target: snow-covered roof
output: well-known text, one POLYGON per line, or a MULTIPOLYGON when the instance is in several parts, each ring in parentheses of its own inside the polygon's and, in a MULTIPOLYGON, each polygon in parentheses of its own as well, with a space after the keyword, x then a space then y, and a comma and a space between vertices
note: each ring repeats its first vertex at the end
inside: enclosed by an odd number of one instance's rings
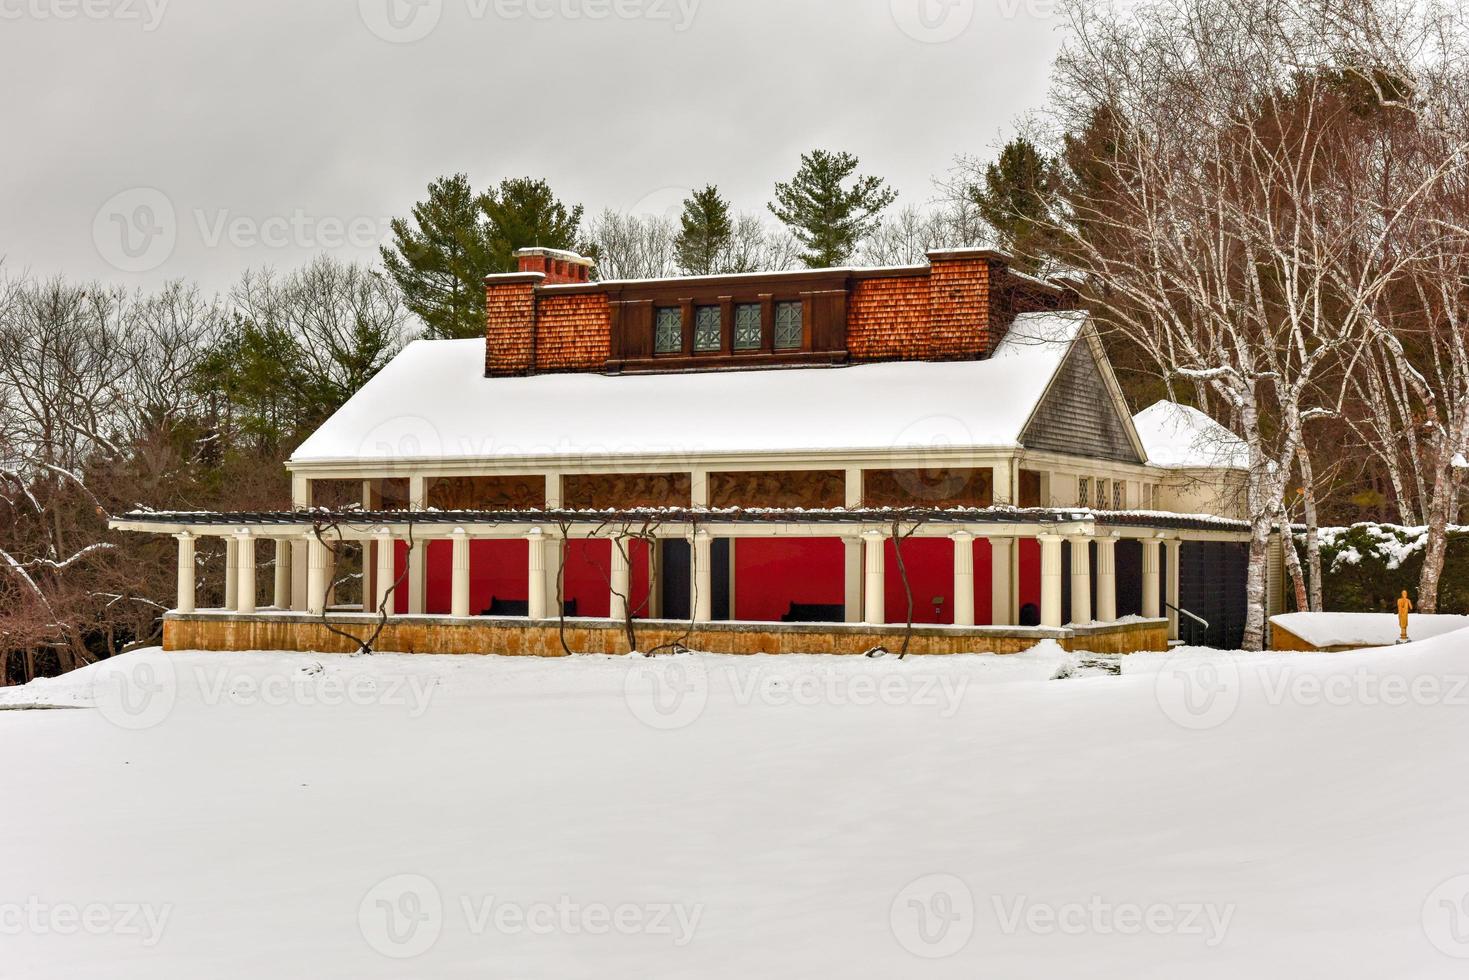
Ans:
MULTIPOLYGON (((1271 622, 1317 648, 1346 647, 1381 647, 1394 645, 1402 634, 1397 614, 1357 613, 1291 613, 1272 617, 1271 622)), ((1452 615, 1424 615, 1412 614, 1409 623, 1409 637, 1416 641, 1469 629, 1469 617, 1452 615)))
POLYGON ((529 458, 584 458, 667 456, 1012 448, 1087 319, 1081 312, 1023 314, 987 360, 937 363, 905 362, 839 367, 649 375, 554 374, 520 378, 484 378, 484 340, 420 341, 410 345, 295 451, 293 463, 529 458))
POLYGON ((1164 400, 1157 403, 1134 416, 1134 426, 1144 446, 1149 464, 1160 467, 1183 469, 1195 468, 1248 469, 1248 454, 1244 441, 1202 412, 1191 407, 1164 400))

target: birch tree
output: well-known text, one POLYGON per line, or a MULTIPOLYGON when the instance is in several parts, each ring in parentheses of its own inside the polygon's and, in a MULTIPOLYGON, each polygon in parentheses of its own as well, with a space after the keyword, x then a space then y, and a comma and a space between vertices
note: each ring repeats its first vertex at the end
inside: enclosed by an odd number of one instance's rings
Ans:
POLYGON ((1124 14, 1090 0, 1073 0, 1064 7, 1073 32, 1055 66, 1059 108, 1071 133, 1105 132, 1107 138, 1071 141, 1063 248, 1099 321, 1151 355, 1165 377, 1228 421, 1248 450, 1247 514, 1251 531, 1245 648, 1264 646, 1267 551, 1311 420, 1341 411, 1341 377, 1356 368, 1377 302, 1421 255, 1403 246, 1408 229, 1422 224, 1435 187, 1461 166, 1457 159, 1409 176, 1390 171, 1377 147, 1379 114, 1411 114, 1417 37, 1404 34, 1404 11, 1360 3, 1346 20, 1334 9, 1251 0, 1198 0, 1141 7, 1124 14), (1370 184, 1379 190, 1369 197, 1355 192, 1370 184))

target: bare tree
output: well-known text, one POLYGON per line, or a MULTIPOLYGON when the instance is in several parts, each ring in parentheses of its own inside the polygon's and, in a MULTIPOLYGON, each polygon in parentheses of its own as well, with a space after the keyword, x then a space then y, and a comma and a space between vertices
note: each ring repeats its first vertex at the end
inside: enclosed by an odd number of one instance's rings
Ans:
POLYGON ((1448 159, 1429 173, 1404 177, 1386 170, 1374 113, 1410 113, 1400 98, 1415 56, 1400 34, 1344 33, 1338 19, 1319 8, 1254 0, 1199 0, 1184 7, 1152 6, 1121 13, 1092 0, 1072 0, 1066 6, 1072 37, 1057 60, 1057 88, 1073 133, 1106 133, 1073 157, 1064 247, 1101 322, 1153 356, 1165 376, 1193 387, 1206 409, 1214 400, 1249 450, 1248 514, 1251 532, 1245 647, 1263 647, 1266 555, 1310 419, 1339 413, 1342 395, 1322 380, 1351 371, 1369 332, 1373 306, 1417 256, 1398 247, 1404 233, 1424 216, 1434 185, 1462 164, 1448 159), (1354 192, 1373 183, 1385 189, 1370 199, 1354 192))

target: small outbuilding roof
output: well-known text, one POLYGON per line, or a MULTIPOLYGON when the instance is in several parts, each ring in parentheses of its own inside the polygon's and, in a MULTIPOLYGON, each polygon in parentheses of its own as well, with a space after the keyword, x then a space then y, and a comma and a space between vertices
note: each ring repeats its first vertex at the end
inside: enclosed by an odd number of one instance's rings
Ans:
POLYGON ((484 378, 484 340, 422 341, 411 344, 303 444, 292 457, 293 464, 521 458, 585 460, 590 458, 1013 448, 1070 349, 1087 326, 1084 312, 1031 313, 1018 317, 991 357, 983 360, 939 363, 905 362, 838 367, 648 375, 552 374, 518 378, 484 378))
POLYGON ((1149 464, 1157 467, 1179 469, 1209 468, 1218 469, 1248 469, 1248 453, 1244 442, 1228 429, 1197 409, 1165 400, 1160 401, 1133 417, 1134 426, 1144 446, 1149 464))

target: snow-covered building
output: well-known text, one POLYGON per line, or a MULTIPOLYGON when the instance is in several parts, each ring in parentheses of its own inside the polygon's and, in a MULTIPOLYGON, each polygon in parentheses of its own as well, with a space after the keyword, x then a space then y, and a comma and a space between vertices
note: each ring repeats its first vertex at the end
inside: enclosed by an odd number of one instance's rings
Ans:
POLYGON ((576 628, 578 649, 615 651, 625 644, 624 614, 643 621, 642 635, 732 652, 789 649, 855 651, 892 640, 913 613, 916 650, 1021 649, 1046 636, 1103 649, 1154 648, 1207 621, 1192 638, 1229 646, 1243 628, 1245 556, 1240 445, 1231 434, 1198 412, 1166 402, 1131 417, 1095 327, 1063 288, 1010 271, 1004 254, 987 250, 933 252, 927 265, 593 283, 588 261, 568 252, 524 250, 519 273, 487 277, 487 330, 483 340, 413 342, 292 455, 293 510, 250 515, 131 513, 116 526, 180 538, 180 607, 167 618, 165 643, 176 648, 339 649, 342 639, 320 629, 324 621, 350 629, 381 609, 390 617, 382 649, 551 653, 561 650, 561 610, 576 628), (202 535, 229 541, 226 609, 195 609, 194 543, 202 535), (274 558, 273 591, 262 599, 260 567, 274 558))

